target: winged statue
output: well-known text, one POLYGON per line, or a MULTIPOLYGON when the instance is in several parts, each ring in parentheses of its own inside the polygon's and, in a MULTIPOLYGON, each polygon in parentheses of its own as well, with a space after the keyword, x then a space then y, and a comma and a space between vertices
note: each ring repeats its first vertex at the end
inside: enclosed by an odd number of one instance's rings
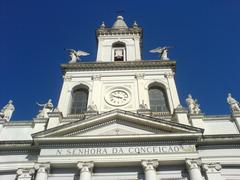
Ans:
POLYGON ((70 60, 68 63, 75 63, 78 61, 76 60, 80 60, 80 56, 86 56, 90 54, 88 53, 80 50, 68 49, 64 49, 69 52, 69 55, 71 59, 70 60))
POLYGON ((171 46, 166 46, 162 47, 159 47, 149 51, 152 53, 160 53, 160 59, 163 60, 170 60, 168 57, 168 49, 170 48, 174 48, 171 46))

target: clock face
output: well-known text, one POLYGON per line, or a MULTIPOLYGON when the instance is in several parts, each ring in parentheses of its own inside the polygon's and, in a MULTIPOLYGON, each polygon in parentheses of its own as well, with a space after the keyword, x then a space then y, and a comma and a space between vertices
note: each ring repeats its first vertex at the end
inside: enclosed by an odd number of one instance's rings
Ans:
POLYGON ((118 106, 122 106, 128 103, 130 99, 130 95, 127 91, 120 89, 115 89, 117 90, 113 90, 108 93, 107 94, 105 97, 106 102, 111 105, 118 106))

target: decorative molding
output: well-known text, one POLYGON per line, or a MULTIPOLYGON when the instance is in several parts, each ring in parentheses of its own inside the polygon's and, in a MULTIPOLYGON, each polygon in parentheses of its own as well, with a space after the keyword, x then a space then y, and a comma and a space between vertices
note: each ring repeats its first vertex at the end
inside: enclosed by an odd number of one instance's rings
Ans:
POLYGON ((20 179, 23 178, 21 179, 30 178, 31 179, 35 173, 35 169, 31 168, 19 168, 16 173, 17 173, 18 180, 19 179, 20 179))
POLYGON ((215 173, 221 171, 222 167, 220 163, 216 162, 215 163, 211 163, 205 164, 202 165, 203 170, 207 172, 205 173, 215 173))
POLYGON ((142 36, 142 31, 143 31, 141 27, 137 26, 139 27, 128 28, 124 29, 112 28, 108 28, 104 27, 104 28, 101 27, 96 30, 96 35, 98 36, 113 35, 117 35, 119 36, 121 34, 127 35, 131 34, 131 35, 135 34, 141 36, 142 36))
POLYGON ((137 61, 111 62, 86 62, 67 64, 63 64, 62 63, 61 68, 64 75, 67 71, 74 71, 78 70, 83 71, 89 71, 104 70, 102 71, 109 70, 121 70, 144 69, 163 69, 169 68, 175 71, 175 68, 176 62, 171 60, 171 61, 149 60, 140 60, 142 61, 137 61))

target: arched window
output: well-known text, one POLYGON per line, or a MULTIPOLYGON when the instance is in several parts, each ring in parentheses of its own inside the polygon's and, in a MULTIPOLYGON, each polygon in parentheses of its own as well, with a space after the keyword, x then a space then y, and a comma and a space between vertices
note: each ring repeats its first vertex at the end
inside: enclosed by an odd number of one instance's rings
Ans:
POLYGON ((72 99, 71 114, 76 114, 85 112, 87 110, 88 96, 88 90, 84 88, 78 88, 74 90, 72 94, 72 99))
POLYGON ((112 47, 113 53, 113 61, 125 61, 126 59, 125 60, 126 54, 126 47, 125 43, 119 41, 114 43, 113 43, 112 47))
POLYGON ((149 88, 149 93, 150 109, 154 112, 169 112, 169 108, 167 95, 165 91, 166 90, 161 87, 157 86, 153 86, 149 88))

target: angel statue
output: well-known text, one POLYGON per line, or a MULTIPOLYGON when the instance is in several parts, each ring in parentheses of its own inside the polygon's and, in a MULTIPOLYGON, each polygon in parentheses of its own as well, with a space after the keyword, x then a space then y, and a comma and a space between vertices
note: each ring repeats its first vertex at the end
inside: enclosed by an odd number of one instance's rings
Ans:
POLYGON ((43 107, 41 111, 40 109, 38 116, 37 114, 37 118, 47 118, 48 116, 48 114, 46 113, 54 111, 53 110, 53 106, 52 101, 50 98, 47 103, 43 104, 41 104, 37 103, 38 106, 43 107))
POLYGON ((89 55, 89 53, 79 50, 77 51, 73 49, 64 49, 69 52, 69 55, 71 59, 70 60, 68 63, 76 63, 78 59, 79 60, 80 60, 80 56, 85 56, 89 55))
POLYGON ((163 60, 170 60, 168 57, 168 49, 170 48, 174 48, 169 46, 165 46, 163 47, 159 47, 149 51, 152 53, 160 53, 160 59, 163 60))
POLYGON ((228 93, 227 102, 229 105, 232 112, 239 112, 240 111, 239 102, 232 97, 231 93, 228 93))
POLYGON ((12 115, 15 109, 14 104, 13 106, 13 101, 11 100, 9 100, 8 104, 4 106, 0 112, 0 119, 4 119, 8 121, 10 121, 12 115))

